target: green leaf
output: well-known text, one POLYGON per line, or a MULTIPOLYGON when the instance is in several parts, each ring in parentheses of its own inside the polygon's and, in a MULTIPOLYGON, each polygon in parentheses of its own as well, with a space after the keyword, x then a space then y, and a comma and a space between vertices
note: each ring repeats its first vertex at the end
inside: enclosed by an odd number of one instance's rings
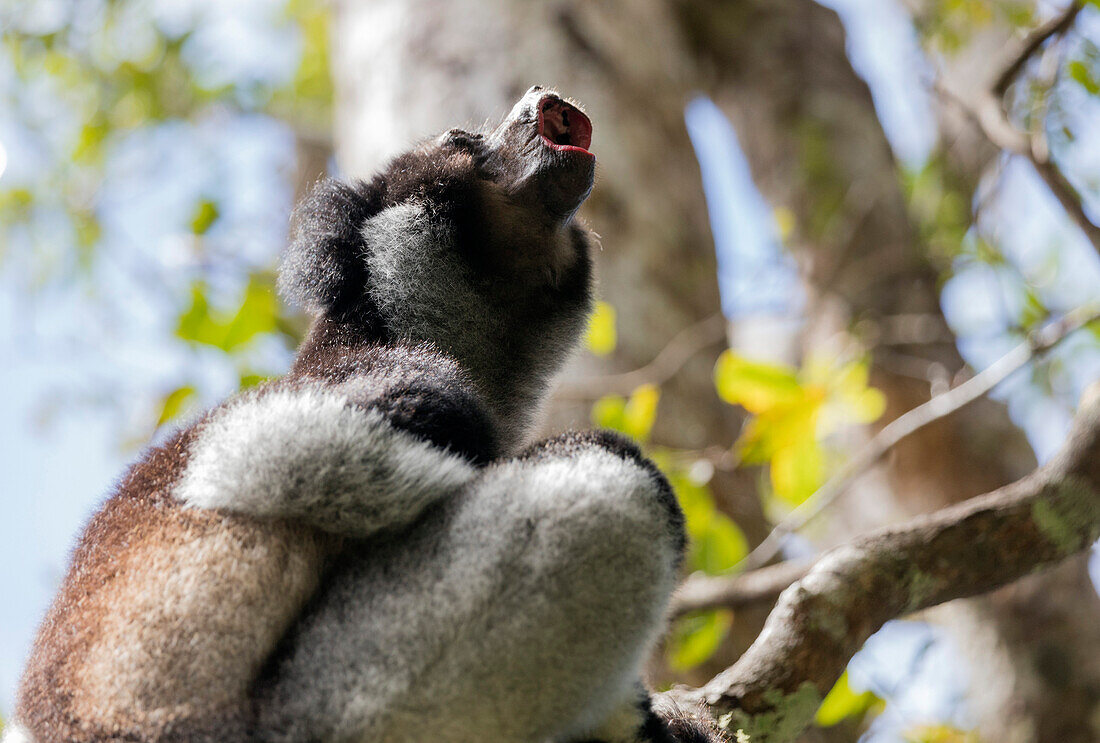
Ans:
POLYGON ((211 316, 204 283, 200 281, 192 282, 190 304, 181 315, 177 324, 176 335, 183 340, 210 345, 216 345, 217 341, 218 330, 211 316))
POLYGON ((616 313, 614 307, 606 302, 598 301, 590 318, 585 340, 586 349, 598 356, 606 356, 614 351, 617 344, 616 321, 616 313))
POLYGON ((773 217, 778 235, 782 243, 788 243, 797 226, 797 216, 789 207, 778 207, 773 210, 773 217))
POLYGON ((1079 60, 1074 60, 1069 63, 1066 68, 1070 78, 1080 85, 1091 95, 1095 95, 1100 94, 1100 85, 1092 75, 1091 71, 1085 63, 1079 60))
POLYGON ((685 616, 676 623, 670 640, 668 655, 669 664, 674 670, 685 671, 695 667, 709 659, 720 646, 725 638, 732 623, 732 612, 724 609, 685 616))
POLYGON ((621 395, 612 394, 600 398, 594 403, 590 414, 593 424, 598 427, 607 428, 621 432, 625 430, 624 417, 626 401, 621 395))
POLYGON ((190 385, 185 385, 174 390, 165 397, 162 403, 161 412, 156 425, 159 427, 176 418, 187 408, 189 404, 196 396, 196 389, 190 385))
POLYGON ((694 482, 684 469, 668 467, 659 450, 652 453, 656 462, 667 474, 685 517, 685 527, 690 540, 689 565, 690 570, 701 570, 709 574, 724 573, 741 561, 748 554, 749 548, 748 542, 739 526, 716 508, 713 496, 708 486, 694 482))
POLYGON ((219 208, 215 202, 209 199, 202 199, 197 203, 192 215, 190 225, 192 233, 198 235, 204 235, 218 218, 220 214, 219 208))
POLYGON ((861 718, 869 712, 881 711, 884 705, 883 700, 872 692, 868 690, 858 694, 850 687, 847 670, 845 671, 825 698, 816 714, 815 721, 818 726, 825 727, 833 726, 846 719, 854 717, 861 718))
POLYGON ((660 389, 654 384, 643 384, 634 390, 623 408, 622 425, 621 430, 637 440, 643 442, 647 441, 656 419, 658 405, 660 398, 660 389))
POLYGON ((1100 340, 1100 320, 1095 320, 1083 326, 1098 340, 1100 340))
POLYGON ((876 420, 885 412, 886 402, 885 395, 878 390, 868 386, 869 374, 869 362, 863 361, 854 361, 844 365, 830 378, 826 382, 829 396, 834 399, 841 411, 832 425, 822 426, 829 432, 842 423, 853 423, 866 424, 876 420))
POLYGON ((239 389, 244 390, 255 386, 272 378, 269 376, 252 373, 242 373, 239 377, 239 389))
POLYGON ((644 384, 635 389, 628 400, 616 394, 603 396, 594 403, 590 416, 594 425, 618 431, 642 442, 647 441, 656 417, 660 394, 659 388, 650 384, 644 384))
POLYGON ((720 397, 727 402, 740 405, 751 413, 762 413, 779 406, 795 404, 804 397, 795 370, 782 365, 751 361, 727 350, 720 356, 715 368, 715 384, 720 397))
POLYGON ((105 120, 101 117, 97 117, 82 127, 72 154, 72 158, 76 163, 86 164, 98 162, 102 158, 103 152, 103 144, 109 132, 109 128, 105 120))
POLYGON ((272 287, 258 273, 250 278, 238 310, 231 316, 215 311, 210 307, 205 295, 205 284, 196 281, 192 286, 191 304, 180 317, 176 332, 177 337, 192 342, 216 347, 228 352, 232 352, 244 346, 262 333, 276 332, 278 328, 278 308, 272 287))
POLYGON ((798 506, 813 494, 823 483, 825 467, 823 450, 811 433, 795 439, 788 445, 777 449, 772 458, 769 472, 775 495, 791 506, 798 506))
MULTIPOLYGON (((690 538, 694 541, 704 534, 716 510, 712 495, 706 486, 693 483, 683 470, 673 470, 668 472, 669 479, 685 517, 685 527, 690 538)), ((658 466, 662 463, 658 460, 658 466)), ((668 471, 666 467, 661 468, 668 471)))
POLYGON ((34 201, 34 195, 28 188, 13 188, 0 191, 0 216, 4 221, 9 223, 27 218, 34 201))
POLYGON ((691 568, 713 575, 718 575, 727 572, 747 556, 749 549, 748 541, 739 526, 724 514, 714 510, 703 527, 696 526, 697 536, 693 539, 691 549, 691 568))
POLYGON ((949 725, 941 724, 937 725, 923 725, 915 727, 903 734, 906 743, 980 743, 980 739, 976 732, 963 730, 949 725))
POLYGON ((224 351, 233 351, 245 345, 258 335, 276 331, 276 319, 278 308, 277 301, 272 287, 261 281, 257 276, 253 276, 248 283, 239 309, 230 321, 226 324, 224 334, 219 345, 224 351))

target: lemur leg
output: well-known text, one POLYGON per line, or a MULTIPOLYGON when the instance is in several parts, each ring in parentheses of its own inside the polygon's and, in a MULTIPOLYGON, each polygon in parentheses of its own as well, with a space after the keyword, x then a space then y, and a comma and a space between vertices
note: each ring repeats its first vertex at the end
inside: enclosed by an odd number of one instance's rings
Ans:
POLYGON ((473 487, 434 508, 404 534, 360 544, 360 552, 342 566, 256 689, 261 739, 405 743, 429 739, 443 743, 534 743, 575 740, 611 731, 620 741, 633 740, 644 714, 637 709, 639 669, 661 626, 683 548, 682 516, 665 479, 628 443, 611 433, 572 434, 537 445, 520 457, 488 466, 473 487))

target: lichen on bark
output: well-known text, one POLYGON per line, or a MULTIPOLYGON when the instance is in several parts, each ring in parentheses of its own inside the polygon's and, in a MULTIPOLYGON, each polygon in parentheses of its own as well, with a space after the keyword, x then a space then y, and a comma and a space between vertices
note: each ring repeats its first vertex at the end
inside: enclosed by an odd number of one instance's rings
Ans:
POLYGON ((1100 496, 1089 483, 1078 477, 1068 476, 1057 486, 1056 492, 1050 498, 1038 500, 1031 509, 1031 514, 1037 528, 1061 553, 1067 555, 1079 551, 1090 538, 1095 539, 1096 534, 1082 531, 1082 525, 1097 523, 1100 512, 1100 496))
POLYGON ((742 710, 735 710, 722 718, 724 729, 733 729, 746 736, 754 743, 785 743, 794 739, 809 725, 824 697, 812 682, 804 681, 794 692, 785 693, 778 689, 770 689, 764 693, 763 700, 769 706, 766 711, 752 714, 742 710))

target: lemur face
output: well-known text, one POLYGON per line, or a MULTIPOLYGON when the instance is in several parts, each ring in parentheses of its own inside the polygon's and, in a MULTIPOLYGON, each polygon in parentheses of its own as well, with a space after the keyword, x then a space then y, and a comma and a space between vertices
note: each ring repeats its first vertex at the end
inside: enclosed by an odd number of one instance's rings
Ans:
POLYGON ((571 217, 590 192, 593 185, 595 157, 588 149, 591 145, 592 127, 590 120, 580 109, 553 93, 534 85, 517 103, 502 123, 484 139, 488 151, 485 168, 494 174, 496 181, 517 197, 538 205, 552 217, 565 220, 571 217))
POLYGON ((284 292, 322 318, 356 330, 352 334, 365 341, 428 343, 449 354, 468 372, 516 440, 544 394, 550 376, 562 365, 582 333, 591 298, 590 237, 573 217, 593 186, 595 157, 589 150, 593 126, 586 115, 555 93, 535 87, 527 92, 498 126, 481 134, 454 129, 399 156, 370 181, 351 185, 325 182, 297 209, 295 236, 279 279, 284 292))
MULTIPOLYGON (((592 190, 596 157, 589 151, 593 125, 580 109, 554 93, 535 86, 528 91, 496 128, 477 134, 455 128, 397 158, 369 186, 379 192, 382 211, 416 203, 426 208, 434 229, 450 232, 437 237, 451 244, 482 279, 508 279, 513 288, 534 289, 547 282, 553 283, 571 262, 573 250, 563 239, 579 206, 592 190)), ((370 229, 363 232, 370 242, 370 229)))

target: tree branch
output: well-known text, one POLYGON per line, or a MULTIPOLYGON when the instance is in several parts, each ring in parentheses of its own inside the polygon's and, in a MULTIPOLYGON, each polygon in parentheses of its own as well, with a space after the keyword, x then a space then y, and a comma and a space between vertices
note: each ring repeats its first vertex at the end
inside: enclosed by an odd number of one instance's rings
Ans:
POLYGON ((690 577, 677 589, 672 601, 671 616, 676 619, 690 612, 721 608, 736 609, 775 601, 786 588, 806 575, 812 565, 812 561, 791 560, 733 576, 710 576, 698 574, 690 577))
POLYGON ((1069 4, 1065 10, 1032 30, 1015 51, 1007 56, 999 69, 993 72, 991 89, 994 95, 1002 97, 1027 62, 1047 40, 1068 30, 1083 7, 1083 3, 1076 0, 1069 4))
POLYGON ((557 393, 558 397, 589 399, 616 392, 626 394, 645 383, 661 384, 674 376, 691 358, 704 349, 725 339, 727 322, 721 313, 716 313, 679 331, 651 362, 642 367, 623 373, 593 377, 561 385, 557 393))
POLYGON ((856 540, 823 555, 805 577, 784 591, 759 637, 737 663, 699 689, 677 689, 667 694, 676 702, 688 705, 704 704, 729 730, 743 729, 754 743, 783 743, 794 739, 810 722, 818 705, 863 643, 888 620, 953 599, 980 594, 1056 564, 1092 545, 1100 536, 1100 385, 1094 385, 1084 397, 1068 442, 1055 459, 1023 479, 991 493, 856 540))
POLYGON ((1082 197, 1053 161, 1046 147, 1012 125, 1004 106, 1004 93, 1031 56, 1049 39, 1068 30, 1082 8, 1082 2, 1075 0, 1058 16, 1033 31, 992 77, 990 88, 977 96, 975 100, 964 100, 937 80, 934 85, 935 91, 943 98, 950 101, 975 123, 977 127, 994 146, 1013 154, 1027 158, 1068 215, 1081 230, 1096 250, 1100 253, 1100 229, 1085 213, 1082 197))
POLYGON ((834 475, 819 489, 775 526, 769 534, 734 570, 752 571, 763 566, 777 554, 789 534, 798 530, 819 514, 840 495, 863 473, 902 440, 924 427, 957 411, 986 394, 1037 355, 1051 348, 1071 333, 1089 323, 1100 319, 1100 306, 1084 306, 1071 311, 1059 319, 1030 334, 1027 339, 984 370, 958 386, 905 413, 885 426, 834 475))

